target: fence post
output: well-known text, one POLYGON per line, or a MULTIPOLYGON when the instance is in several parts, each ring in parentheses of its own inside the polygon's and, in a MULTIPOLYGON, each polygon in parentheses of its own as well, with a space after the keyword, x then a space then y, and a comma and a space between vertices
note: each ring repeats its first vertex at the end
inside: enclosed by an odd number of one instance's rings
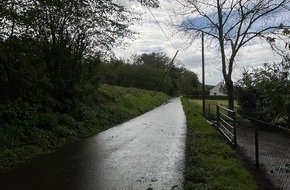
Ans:
POLYGON ((258 127, 256 123, 255 126, 255 152, 256 156, 255 154, 256 158, 256 169, 258 172, 260 168, 259 165, 260 165, 259 162, 259 146, 258 131, 258 127))
POLYGON ((237 143, 237 138, 236 123, 236 113, 234 110, 232 114, 233 114, 233 121, 234 135, 234 146, 236 149, 237 143))
POLYGON ((210 103, 208 103, 208 104, 208 118, 210 118, 211 110, 210 111, 211 107, 210 103))
POLYGON ((220 116, 219 109, 219 105, 217 105, 217 129, 219 129, 219 128, 220 122, 219 124, 220 116))

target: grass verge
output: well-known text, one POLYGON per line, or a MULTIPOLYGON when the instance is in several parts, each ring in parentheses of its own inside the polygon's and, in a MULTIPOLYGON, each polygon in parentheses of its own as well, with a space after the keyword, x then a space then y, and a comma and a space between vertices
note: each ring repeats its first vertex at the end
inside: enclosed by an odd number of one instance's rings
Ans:
POLYGON ((98 89, 93 92, 88 94, 83 100, 76 103, 76 108, 68 113, 61 113, 52 111, 39 113, 36 107, 20 102, 12 103, 8 105, 1 105, 0 110, 0 120, 4 122, 0 129, 0 173, 3 173, 19 164, 23 163, 40 155, 52 152, 65 145, 96 134, 107 129, 144 113, 166 102, 170 98, 162 93, 158 93, 153 97, 154 92, 131 88, 127 88, 108 85, 101 85, 98 89), (7 115, 11 117, 8 121, 7 115))
POLYGON ((182 99, 183 108, 187 119, 187 124, 186 157, 186 164, 184 188, 186 190, 203 190, 207 189, 222 190, 255 190, 257 187, 252 177, 244 167, 233 149, 231 149, 220 133, 210 126, 207 122, 201 115, 201 108, 199 104, 192 101, 187 101, 182 99))

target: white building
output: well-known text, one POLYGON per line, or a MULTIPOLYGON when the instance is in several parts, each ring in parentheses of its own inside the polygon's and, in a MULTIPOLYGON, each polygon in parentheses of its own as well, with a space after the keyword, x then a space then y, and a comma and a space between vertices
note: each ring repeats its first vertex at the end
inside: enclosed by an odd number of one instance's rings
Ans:
POLYGON ((224 82, 219 82, 221 83, 218 83, 215 87, 210 90, 210 95, 213 96, 227 96, 226 91, 226 86, 224 82))

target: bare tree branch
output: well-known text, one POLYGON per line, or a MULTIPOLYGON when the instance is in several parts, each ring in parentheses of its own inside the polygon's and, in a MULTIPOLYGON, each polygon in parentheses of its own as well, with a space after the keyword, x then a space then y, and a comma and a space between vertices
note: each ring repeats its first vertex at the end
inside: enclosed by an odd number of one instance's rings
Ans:
POLYGON ((197 36, 203 33, 209 38, 217 41, 220 47, 221 59, 221 67, 224 78, 229 90, 229 107, 233 107, 233 83, 231 77, 236 56, 237 56, 241 48, 256 38, 264 37, 270 34, 275 35, 277 31, 289 27, 280 19, 276 19, 286 12, 289 12, 290 8, 290 0, 258 0, 254 1, 250 0, 210 0, 206 1, 198 0, 177 0, 186 12, 190 12, 192 15, 178 15, 178 11, 175 13, 179 16, 185 16, 186 18, 179 26, 179 32, 184 35, 189 37, 192 36, 197 36))

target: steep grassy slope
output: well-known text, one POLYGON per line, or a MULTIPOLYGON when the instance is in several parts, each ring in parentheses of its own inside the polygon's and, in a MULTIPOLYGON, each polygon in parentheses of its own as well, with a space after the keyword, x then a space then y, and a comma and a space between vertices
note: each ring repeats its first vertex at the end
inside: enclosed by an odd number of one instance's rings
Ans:
POLYGON ((7 114, 10 118, 9 121, 4 121, 5 123, 0 129, 0 173, 18 164, 22 163, 39 155, 51 152, 67 144, 98 133, 120 123, 130 119, 148 111, 166 102, 170 98, 162 93, 158 93, 153 97, 154 92, 129 88, 106 85, 101 85, 98 89, 86 95, 82 101, 76 102, 75 109, 68 113, 62 113, 50 111, 43 113, 39 113, 35 106, 20 102, 0 107, 0 118, 6 118, 7 114))

